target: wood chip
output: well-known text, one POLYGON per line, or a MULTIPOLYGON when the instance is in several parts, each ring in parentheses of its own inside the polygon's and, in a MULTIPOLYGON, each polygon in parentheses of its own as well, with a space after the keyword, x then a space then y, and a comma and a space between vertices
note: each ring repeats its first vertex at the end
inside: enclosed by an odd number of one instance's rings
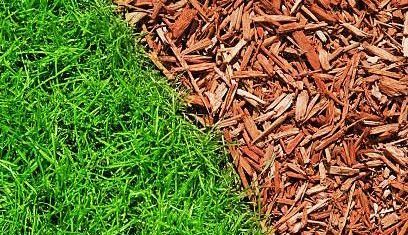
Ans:
POLYGON ((320 63, 318 58, 319 58, 314 46, 310 39, 301 31, 297 31, 293 33, 293 36, 296 42, 299 46, 301 50, 305 52, 307 58, 311 66, 316 70, 320 69, 320 63))
POLYGON ((383 227, 383 228, 387 228, 393 225, 398 222, 400 218, 399 217, 396 213, 392 213, 390 214, 389 214, 383 218, 381 219, 381 223, 383 227))
POLYGON ((405 14, 404 28, 403 33, 403 42, 402 40, 403 53, 405 57, 408 57, 408 10, 405 14))
POLYGON ((373 45, 368 44, 368 42, 364 42, 362 45, 367 51, 385 60, 391 61, 392 62, 396 62, 400 60, 400 58, 396 56, 395 56, 387 51, 383 49, 373 45))
POLYGON ((307 106, 309 102, 309 97, 308 92, 304 90, 299 94, 297 98, 295 110, 296 110, 295 119, 299 122, 303 120, 305 118, 307 110, 307 106))
POLYGON ((182 35, 187 28, 192 22, 192 21, 197 14, 197 11, 193 9, 185 8, 184 8, 182 12, 175 22, 171 27, 172 37, 177 39, 178 38, 182 35))

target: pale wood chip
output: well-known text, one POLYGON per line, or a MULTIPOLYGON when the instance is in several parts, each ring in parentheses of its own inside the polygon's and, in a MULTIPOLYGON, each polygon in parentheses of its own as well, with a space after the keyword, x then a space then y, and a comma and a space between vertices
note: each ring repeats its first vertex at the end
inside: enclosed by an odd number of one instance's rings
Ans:
POLYGON ((232 59, 236 58, 235 57, 246 44, 248 42, 245 40, 241 39, 229 52, 229 53, 226 57, 225 61, 226 63, 230 63, 232 59))
POLYGON ((354 25, 347 23, 343 23, 342 25, 355 35, 361 37, 367 37, 368 35, 368 34, 354 26, 354 25))
POLYGON ((389 227, 393 225, 398 222, 400 218, 399 217, 396 213, 392 213, 385 216, 385 217, 381 219, 381 225, 382 225, 384 229, 389 227))
POLYGON ((403 49, 403 53, 405 57, 408 57, 408 10, 405 14, 404 28, 403 33, 404 36, 403 37, 402 45, 403 49))
POLYGON ((378 47, 370 44, 366 42, 365 41, 362 45, 367 51, 385 60, 387 60, 393 62, 397 62, 401 60, 402 59, 398 57, 381 48, 378 47))
POLYGON ((377 126, 372 128, 370 132, 371 135, 374 135, 386 132, 396 132, 399 128, 399 124, 397 123, 393 124, 389 124, 377 126))
POLYGON ((303 90, 297 97, 296 104, 295 109, 296 107, 295 118, 298 122, 299 122, 303 120, 305 118, 307 110, 307 106, 309 102, 309 96, 307 91, 305 90, 303 90))
POLYGON ((198 50, 201 50, 210 47, 213 43, 211 39, 207 38, 204 39, 198 42, 186 49, 187 50, 182 51, 183 56, 184 55, 194 52, 198 50))
POLYGON ((351 176, 359 173, 360 171, 359 169, 355 169, 348 167, 334 166, 330 166, 328 169, 328 173, 331 174, 336 175, 340 175, 351 176))
POLYGON ((310 197, 310 195, 318 193, 326 190, 327 188, 327 186, 321 185, 317 185, 315 186, 310 188, 306 191, 306 195, 309 195, 310 197))
POLYGON ((148 15, 148 14, 144 12, 140 12, 136 11, 134 12, 126 13, 125 15, 125 19, 130 25, 134 27, 138 22, 148 15))
POLYGON ((399 80, 394 79, 386 77, 384 77, 380 79, 380 81, 379 86, 381 91, 386 94, 390 96, 395 96, 408 95, 408 81, 406 82, 399 80))
POLYGON ((299 19, 297 17, 281 15, 264 15, 260 16, 252 17, 252 20, 255 22, 268 22, 272 23, 279 22, 295 22, 299 19))
POLYGON ((290 11, 290 14, 294 14, 299 8, 299 7, 303 1, 304 0, 296 0, 292 7, 290 11))

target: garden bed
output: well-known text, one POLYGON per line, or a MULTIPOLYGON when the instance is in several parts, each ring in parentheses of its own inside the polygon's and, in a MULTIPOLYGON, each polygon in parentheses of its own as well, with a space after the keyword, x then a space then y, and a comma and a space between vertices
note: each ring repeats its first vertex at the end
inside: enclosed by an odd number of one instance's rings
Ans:
POLYGON ((332 234, 357 233, 406 234, 408 227, 407 201, 408 129, 408 1, 344 0, 303 1, 299 0, 253 1, 207 1, 189 0, 171 1, 149 0, 116 0, 128 23, 145 33, 144 42, 148 45, 150 58, 170 80, 177 80, 192 91, 186 101, 193 108, 191 114, 202 126, 214 126, 223 132, 236 170, 249 197, 260 206, 266 226, 271 226, 279 233, 315 232, 332 234))

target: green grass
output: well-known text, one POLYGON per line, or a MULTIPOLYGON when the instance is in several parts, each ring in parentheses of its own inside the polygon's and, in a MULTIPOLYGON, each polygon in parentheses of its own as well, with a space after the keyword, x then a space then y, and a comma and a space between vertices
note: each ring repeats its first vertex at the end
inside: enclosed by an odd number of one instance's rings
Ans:
POLYGON ((106 1, 80 1, 0 0, 0 230, 5 234, 251 234, 257 233, 255 215, 237 194, 237 180, 227 162, 227 156, 211 134, 203 133, 183 119, 180 99, 148 61, 135 41, 132 31, 116 16, 106 1))

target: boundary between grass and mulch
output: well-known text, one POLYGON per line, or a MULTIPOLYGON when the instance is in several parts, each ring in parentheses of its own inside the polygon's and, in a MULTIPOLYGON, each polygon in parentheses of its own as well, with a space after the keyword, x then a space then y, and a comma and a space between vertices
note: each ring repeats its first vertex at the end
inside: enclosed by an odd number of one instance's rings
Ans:
POLYGON ((135 45, 132 32, 105 1, 66 1, 14 0, 10 2, 0 2, 0 108, 0 226, 4 234, 69 234, 259 234, 256 215, 238 194, 238 182, 222 146, 213 134, 202 132, 182 118, 183 105, 180 98, 153 67, 139 45, 135 45))

